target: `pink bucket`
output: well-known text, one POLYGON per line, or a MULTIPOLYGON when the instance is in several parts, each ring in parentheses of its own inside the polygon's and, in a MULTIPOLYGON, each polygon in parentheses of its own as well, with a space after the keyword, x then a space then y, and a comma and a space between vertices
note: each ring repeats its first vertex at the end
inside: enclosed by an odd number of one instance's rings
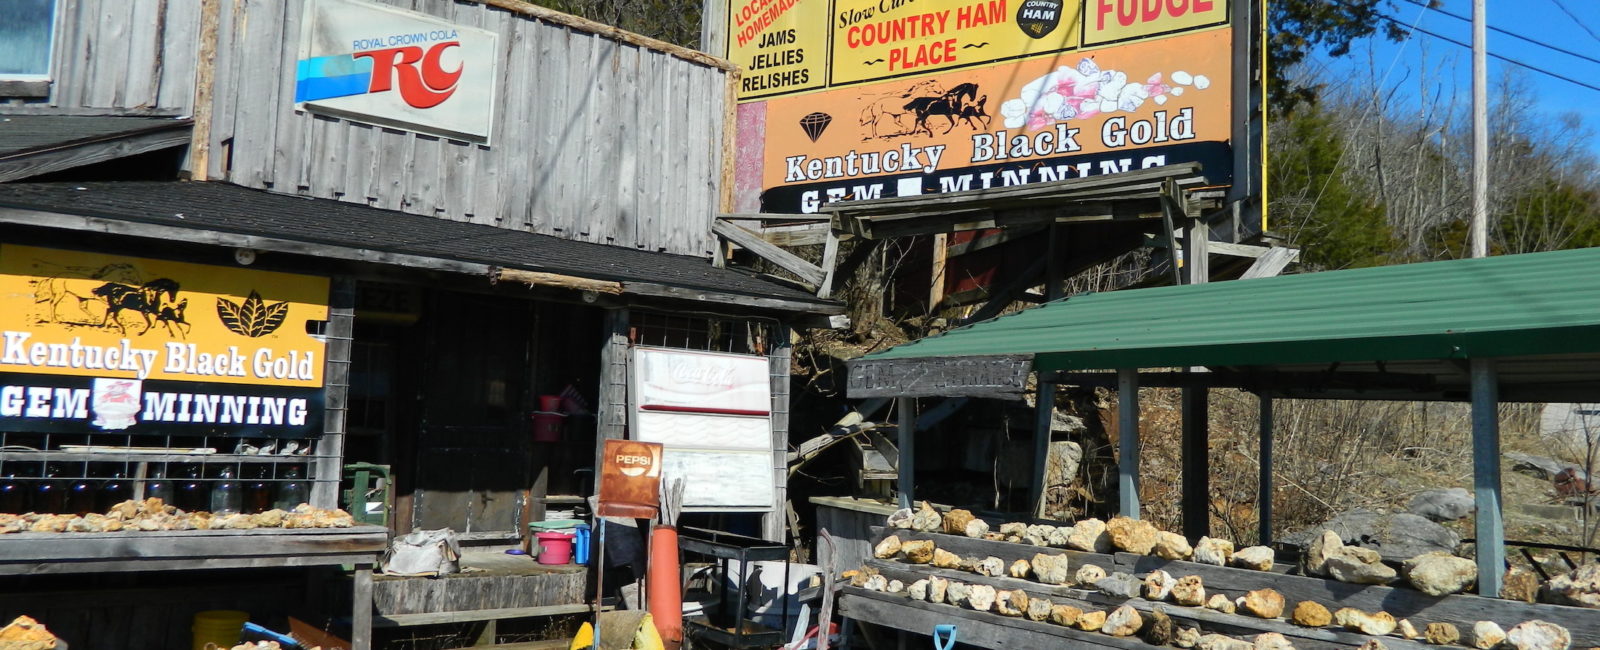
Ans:
POLYGON ((538 563, 549 565, 562 565, 570 563, 573 549, 573 540, 575 535, 567 533, 545 532, 536 534, 539 546, 539 552, 537 558, 538 563))

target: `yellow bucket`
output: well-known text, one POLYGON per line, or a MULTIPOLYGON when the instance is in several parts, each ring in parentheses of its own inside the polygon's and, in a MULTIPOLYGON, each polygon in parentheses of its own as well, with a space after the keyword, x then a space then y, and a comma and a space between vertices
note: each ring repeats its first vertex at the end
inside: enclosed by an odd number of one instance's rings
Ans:
POLYGON ((238 644, 242 634, 242 629, 249 616, 246 612, 234 610, 211 610, 197 613, 194 617, 192 629, 193 641, 192 650, 208 650, 208 646, 225 650, 238 644))

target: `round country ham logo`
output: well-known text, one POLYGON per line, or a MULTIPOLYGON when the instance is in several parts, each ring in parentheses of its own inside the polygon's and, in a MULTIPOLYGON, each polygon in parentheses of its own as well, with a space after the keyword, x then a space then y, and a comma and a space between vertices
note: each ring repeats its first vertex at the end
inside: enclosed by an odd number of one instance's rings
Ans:
POLYGON ((1036 39, 1041 39, 1055 30, 1059 25, 1063 12, 1063 2, 1059 0, 1024 0, 1019 6, 1016 16, 1016 24, 1026 36, 1036 39))

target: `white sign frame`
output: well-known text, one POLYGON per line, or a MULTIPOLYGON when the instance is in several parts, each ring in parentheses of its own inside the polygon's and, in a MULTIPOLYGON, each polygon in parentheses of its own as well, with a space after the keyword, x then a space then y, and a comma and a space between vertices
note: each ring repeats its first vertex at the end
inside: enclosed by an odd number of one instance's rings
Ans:
POLYGON ((488 145, 491 141, 500 81, 501 55, 496 32, 450 22, 437 16, 361 0, 304 0, 297 62, 292 86, 296 110, 488 145), (449 77, 453 70, 460 70, 450 86, 436 89, 428 81, 430 71, 449 77), (357 83, 369 83, 382 73, 387 90, 354 92, 357 83), (412 61, 407 53, 381 54, 396 47, 417 48, 421 57, 412 61), (425 102, 438 101, 432 106, 419 106, 408 103, 414 98, 425 102), (368 81, 359 80, 364 71, 368 81))

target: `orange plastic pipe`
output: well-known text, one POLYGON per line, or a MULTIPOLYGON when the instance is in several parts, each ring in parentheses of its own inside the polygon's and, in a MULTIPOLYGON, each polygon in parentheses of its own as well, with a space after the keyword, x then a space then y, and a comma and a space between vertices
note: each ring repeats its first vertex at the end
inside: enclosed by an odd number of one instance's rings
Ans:
POLYGON ((675 526, 657 525, 651 530, 649 565, 647 585, 648 608, 655 626, 668 650, 677 650, 683 641, 682 585, 677 532, 675 526))

